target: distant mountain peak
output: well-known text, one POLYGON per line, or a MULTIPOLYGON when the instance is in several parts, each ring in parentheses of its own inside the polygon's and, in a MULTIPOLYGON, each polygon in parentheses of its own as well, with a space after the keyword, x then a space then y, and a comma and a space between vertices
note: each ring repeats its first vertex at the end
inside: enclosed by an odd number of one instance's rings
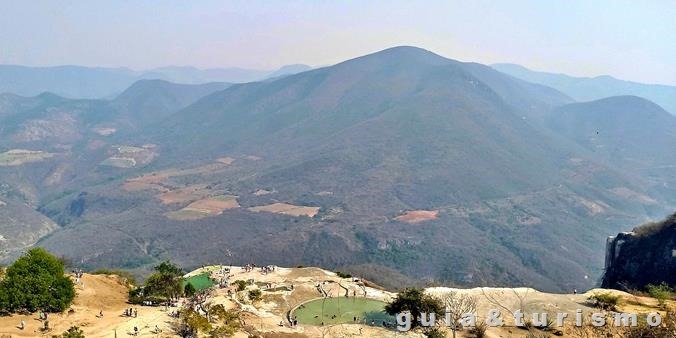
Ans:
POLYGON ((409 63, 438 64, 441 64, 453 62, 454 60, 449 59, 428 50, 422 48, 411 46, 396 46, 359 57, 345 62, 374 59, 381 62, 388 61, 393 61, 409 63))
POLYGON ((645 98, 633 95, 618 95, 585 102, 573 103, 569 105, 571 106, 588 107, 588 109, 595 111, 619 114, 619 113, 633 115, 637 117, 648 115, 659 114, 667 116, 670 114, 657 104, 645 98))
POLYGON ((590 101, 613 96, 632 95, 645 98, 658 104, 671 114, 676 114, 676 86, 640 83, 618 79, 609 75, 604 75, 593 77, 576 77, 564 74, 530 70, 524 66, 506 63, 492 64, 494 69, 525 81, 540 84, 554 88, 579 101, 590 101))

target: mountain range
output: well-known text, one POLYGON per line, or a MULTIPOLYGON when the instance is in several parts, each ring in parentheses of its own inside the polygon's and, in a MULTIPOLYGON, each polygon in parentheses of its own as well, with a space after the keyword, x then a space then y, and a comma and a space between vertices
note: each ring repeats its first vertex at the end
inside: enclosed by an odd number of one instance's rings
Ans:
POLYGON ((35 96, 47 91, 64 97, 76 99, 101 99, 114 97, 138 80, 147 79, 156 79, 185 84, 200 84, 212 82, 238 83, 256 81, 293 74, 310 69, 308 65, 285 65, 277 70, 259 70, 239 68, 223 68, 199 69, 192 67, 163 67, 147 70, 137 71, 126 68, 114 68, 71 66, 34 67, 11 65, 0 65, 0 93, 10 93, 25 96, 35 96))
MULTIPOLYGON (((137 82, 113 99, 73 100, 50 94, 28 97, 6 94, 0 97, 0 199, 25 206, 19 212, 48 216, 52 223, 43 226, 37 243, 86 267, 120 267, 140 272, 163 259, 173 259, 185 266, 221 263, 245 264, 312 265, 357 272, 390 288, 416 284, 532 286, 544 290, 556 291, 591 288, 602 273, 605 236, 671 211, 676 201, 673 176, 676 118, 651 101, 635 96, 618 96, 582 103, 557 89, 515 78, 485 65, 455 61, 416 47, 396 47, 329 66, 258 82, 179 85, 159 80, 137 82)), ((4 233, 3 255, 7 260, 34 241, 31 230, 4 233), (6 247, 8 241, 21 242, 21 246, 6 247)))
POLYGON ((491 65, 495 69, 523 80, 548 86, 554 88, 579 101, 590 101, 612 96, 629 95, 643 97, 656 103, 672 114, 676 114, 676 86, 653 84, 647 84, 622 80, 606 75, 594 77, 575 77, 563 74, 534 71, 520 65, 505 63, 491 65))

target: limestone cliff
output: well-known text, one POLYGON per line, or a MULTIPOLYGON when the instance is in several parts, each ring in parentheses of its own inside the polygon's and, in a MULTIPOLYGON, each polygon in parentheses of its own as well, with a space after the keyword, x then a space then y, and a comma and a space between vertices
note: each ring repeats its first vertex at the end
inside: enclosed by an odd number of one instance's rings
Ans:
POLYGON ((650 284, 658 284, 665 282, 673 286, 676 285, 676 213, 662 222, 649 223, 636 228, 631 232, 624 232, 608 238, 606 252, 605 274, 603 280, 603 287, 623 289, 641 289, 650 284))

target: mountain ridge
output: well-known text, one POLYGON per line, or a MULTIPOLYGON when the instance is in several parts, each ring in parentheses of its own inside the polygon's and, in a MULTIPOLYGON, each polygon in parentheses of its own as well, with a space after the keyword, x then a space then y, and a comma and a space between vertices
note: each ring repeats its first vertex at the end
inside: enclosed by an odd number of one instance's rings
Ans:
POLYGON ((617 79, 608 75, 604 75, 593 77, 577 77, 571 76, 561 73, 553 73, 538 71, 534 71, 520 65, 504 63, 490 65, 497 70, 518 78, 535 83, 539 83, 559 90, 580 101, 587 101, 599 99, 606 97, 626 95, 633 95, 646 98, 660 105, 672 114, 676 114, 676 86, 665 85, 661 84, 648 84, 617 79))
POLYGON ((193 67, 170 66, 144 70, 134 70, 123 67, 112 68, 108 67, 93 67, 69 65, 59 66, 40 66, 0 65, 0 93, 12 93, 22 96, 34 96, 44 92, 53 92, 63 97, 75 99, 106 99, 115 97, 138 80, 151 79, 159 79, 176 83, 193 84, 200 84, 212 82, 243 82, 260 81, 270 77, 279 77, 307 70, 310 66, 298 65, 290 65, 271 70, 258 70, 239 68, 218 68, 200 69, 193 67))

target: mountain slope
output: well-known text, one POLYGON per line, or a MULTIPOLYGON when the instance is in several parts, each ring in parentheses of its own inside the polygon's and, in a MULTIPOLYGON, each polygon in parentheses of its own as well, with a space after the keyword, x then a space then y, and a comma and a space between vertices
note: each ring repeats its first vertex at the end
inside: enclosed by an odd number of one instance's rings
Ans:
MULTIPOLYGON (((63 225, 38 243, 61 255, 75 258, 85 267, 115 266, 141 270, 163 259, 173 259, 187 267, 206 263, 318 265, 330 268, 375 266, 426 281, 458 285, 528 285, 551 291, 590 288, 603 267, 602 247, 607 234, 663 212, 671 186, 658 191, 642 173, 612 164, 564 133, 546 127, 553 109, 571 102, 570 98, 551 88, 522 81, 479 64, 454 61, 415 47, 396 47, 327 67, 261 82, 232 85, 209 94, 200 87, 177 86, 160 81, 142 81, 114 101, 70 100, 47 95, 24 102, 7 97, 7 112, 20 127, 33 120, 53 122, 65 113, 77 122, 78 136, 34 143, 56 154, 48 161, 4 168, 0 177, 9 185, 19 182, 29 187, 40 210, 63 225), (56 172, 63 174, 61 183, 47 186, 56 172), (148 155, 145 162, 136 162, 139 153, 148 155), (133 165, 100 165, 106 161, 133 165), (11 107, 27 107, 11 114, 11 107), (201 212, 205 206, 216 211, 201 212)), ((408 280, 396 275, 378 282, 389 285, 408 280)))
POLYGON ((34 96, 46 92, 52 92, 65 97, 74 98, 103 98, 117 93, 137 80, 137 74, 131 70, 124 68, 95 68, 76 66, 34 67, 7 65, 0 65, 0 93, 11 93, 23 96, 34 96))
MULTIPOLYGON (((572 142, 561 141, 555 133, 541 126, 551 108, 571 101, 555 90, 517 80, 482 65, 457 62, 417 48, 399 47, 269 82, 235 85, 210 95, 177 112, 139 138, 136 143, 155 143, 162 154, 155 165, 161 168, 208 162, 226 155, 238 160, 228 172, 191 178, 191 182, 203 180, 238 197, 243 208, 274 202, 319 206, 321 215, 313 219, 291 219, 239 211, 227 212, 210 220, 196 221, 190 237, 178 236, 194 223, 169 221, 149 215, 149 210, 167 210, 146 204, 143 231, 127 225, 137 211, 127 210, 128 220, 88 219, 73 229, 50 237, 44 244, 60 250, 76 232, 94 243, 103 223, 119 230, 114 236, 130 237, 147 244, 125 251, 141 255, 161 251, 174 258, 197 243, 211 247, 210 237, 223 239, 214 247, 192 252, 191 258, 215 259, 224 248, 251 259, 275 258, 279 264, 320 264, 324 266, 378 264, 410 274, 461 284, 473 285, 499 283, 536 285, 549 290, 591 286, 602 265, 601 245, 607 233, 644 218, 647 212, 661 212, 660 205, 649 205, 615 193, 614 188, 649 196, 639 179, 594 161, 593 153, 572 142), (396 220, 406 210, 438 210, 438 218, 416 227, 396 220), (261 187, 276 192, 269 197, 251 196, 261 187), (251 164, 244 160, 252 155, 263 159, 251 164), (266 239, 274 232, 274 242, 266 239), (477 256, 476 248, 486 248, 477 256)), ((114 256, 100 255, 99 264, 112 262, 114 256)))
POLYGON ((125 68, 114 68, 70 66, 35 67, 12 65, 0 65, 0 94, 7 93, 30 97, 38 95, 44 92, 51 92, 63 97, 77 99, 106 99, 111 98, 119 94, 135 82, 146 79, 156 79, 179 83, 192 84, 204 84, 214 82, 239 83, 264 80, 268 78, 284 76, 304 71, 311 67, 303 65, 294 65, 284 66, 276 70, 257 70, 237 68, 218 68, 201 70, 193 67, 164 67, 141 71, 136 71, 125 68))
POLYGON ((676 148, 676 118, 654 103, 642 98, 631 96, 620 96, 607 98, 589 102, 568 104, 555 109, 547 119, 547 123, 551 129, 593 152, 598 159, 642 177, 658 191, 662 191, 669 200, 676 201, 676 195, 670 191, 670 186, 676 186, 676 175, 672 172, 676 165, 676 153, 672 150, 676 148))
POLYGON ((110 104, 119 111, 119 114, 130 120, 129 122, 137 126, 141 126, 145 124, 157 122, 162 120, 172 113, 186 107, 201 98, 214 92, 222 90, 231 85, 227 83, 210 83, 195 85, 177 84, 162 80, 142 80, 135 83, 115 98, 110 104))
POLYGON ((553 129, 598 154, 606 157, 615 163, 622 162, 625 166, 633 163, 639 166, 645 167, 653 165, 671 165, 676 164, 676 154, 672 151, 676 146, 676 118, 654 103, 645 99, 633 96, 619 96, 606 98, 590 102, 576 103, 565 105, 554 110, 548 118, 548 125, 553 129))
POLYGON ((530 82, 537 83, 554 88, 580 101, 590 101, 612 96, 632 95, 646 98, 657 103, 672 114, 676 114, 676 87, 664 85, 646 84, 616 79, 610 76, 600 76, 592 78, 582 77, 573 77, 568 75, 534 71, 528 69, 522 66, 513 64, 495 64, 491 66, 499 71, 530 82))
POLYGON ((6 263, 7 259, 15 257, 25 249, 35 244, 41 238, 59 228, 53 221, 22 203, 7 199, 4 199, 0 201, 0 234, 0 262, 6 263))

